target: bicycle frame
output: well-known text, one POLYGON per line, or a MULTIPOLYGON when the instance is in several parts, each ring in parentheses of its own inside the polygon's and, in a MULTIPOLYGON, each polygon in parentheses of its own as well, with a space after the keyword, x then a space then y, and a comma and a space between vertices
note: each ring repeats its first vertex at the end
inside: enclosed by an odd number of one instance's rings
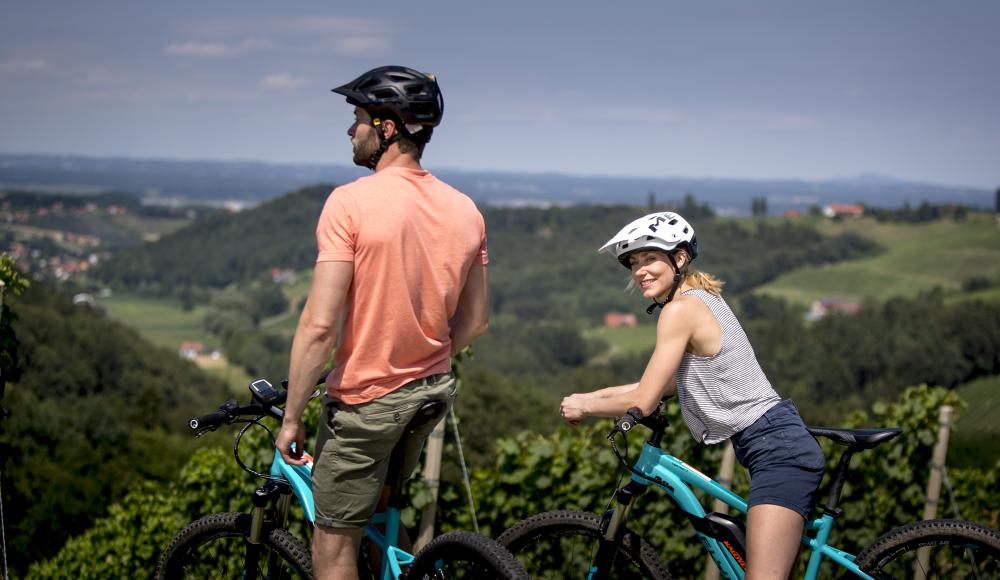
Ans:
MULTIPOLYGON (((698 470, 650 443, 646 443, 634 466, 635 470, 649 478, 633 474, 631 479, 642 486, 654 485, 665 491, 684 511, 693 516, 703 518, 706 512, 691 488, 696 488, 721 501, 745 516, 748 508, 745 500, 698 470)), ((871 580, 870 576, 861 571, 854 562, 855 556, 826 544, 836 519, 831 514, 825 514, 806 523, 806 533, 801 540, 810 550, 810 556, 805 576, 806 580, 814 580, 817 576, 823 558, 828 558, 858 577, 871 580)), ((697 531, 701 541, 719 568, 722 576, 727 579, 742 580, 745 575, 743 568, 722 542, 697 531)))
MULTIPOLYGON (((410 565, 415 557, 411 554, 396 547, 401 525, 400 511, 390 506, 384 511, 375 514, 371 522, 364 530, 366 536, 383 551, 382 567, 380 576, 381 580, 395 580, 403 574, 402 566, 410 565), (377 525, 385 525, 385 533, 377 529, 377 525)), ((270 475, 284 479, 290 484, 292 492, 303 507, 308 521, 315 526, 314 500, 311 484, 311 472, 312 464, 311 457, 306 465, 290 465, 286 463, 279 452, 275 451, 275 456, 271 466, 270 475)))

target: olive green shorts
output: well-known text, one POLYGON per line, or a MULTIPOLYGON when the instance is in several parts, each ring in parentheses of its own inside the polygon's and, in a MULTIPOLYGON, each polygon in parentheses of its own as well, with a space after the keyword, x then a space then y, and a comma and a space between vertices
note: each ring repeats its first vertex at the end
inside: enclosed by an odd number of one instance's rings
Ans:
POLYGON ((324 409, 318 428, 316 453, 312 475, 316 520, 317 525, 330 528, 360 528, 367 525, 375 511, 386 480, 394 448, 401 445, 402 463, 401 473, 408 476, 417 465, 424 442, 441 418, 434 418, 401 440, 410 421, 425 402, 439 400, 447 403, 440 414, 442 418, 455 399, 457 384, 451 372, 415 380, 380 398, 366 403, 351 405, 324 397, 324 409))

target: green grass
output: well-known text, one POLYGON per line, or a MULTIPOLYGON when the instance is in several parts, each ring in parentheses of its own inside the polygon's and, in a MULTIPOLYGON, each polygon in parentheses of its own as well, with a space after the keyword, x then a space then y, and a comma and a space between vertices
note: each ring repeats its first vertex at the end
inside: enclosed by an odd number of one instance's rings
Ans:
POLYGON ((201 324, 205 311, 204 307, 196 307, 190 311, 184 311, 179 301, 121 295, 99 299, 99 305, 103 307, 110 317, 134 328, 145 338, 155 344, 176 350, 183 341, 198 341, 210 346, 219 341, 202 328, 201 324))
POLYGON ((617 328, 597 327, 585 331, 585 337, 603 340, 610 346, 609 350, 598 358, 603 359, 625 355, 645 353, 652 349, 655 344, 655 326, 650 324, 641 324, 634 328, 622 327, 617 328))
POLYGON ((261 328, 288 336, 294 335, 299 319, 298 305, 306 298, 310 290, 312 281, 312 271, 299 272, 295 284, 283 286, 282 290, 289 301, 289 308, 283 313, 266 319, 261 322, 261 328))
POLYGON ((954 467, 977 467, 988 470, 1000 462, 1000 446, 996 443, 1000 438, 1000 375, 978 379, 958 388, 957 392, 968 406, 960 410, 951 435, 947 465, 954 467))
POLYGON ((956 431, 963 433, 987 435, 1000 438, 1000 376, 993 376, 979 379, 957 388, 958 395, 969 405, 961 411, 956 422, 956 431))
POLYGON ((1000 290, 994 289, 967 295, 959 293, 962 283, 973 276, 997 279, 1000 275, 1000 229, 992 215, 974 214, 962 222, 945 219, 923 224, 880 223, 871 218, 839 221, 810 219, 822 233, 830 235, 848 232, 854 232, 874 240, 885 247, 886 251, 876 256, 825 266, 813 266, 795 270, 755 290, 759 293, 775 295, 806 306, 818 298, 835 296, 845 299, 860 300, 866 298, 881 300, 896 296, 913 297, 937 286, 946 292, 949 300, 961 300, 975 297, 990 299, 1000 296, 1000 290))
MULTIPOLYGON (((207 346, 216 346, 220 341, 202 328, 201 322, 206 310, 202 305, 190 311, 184 311, 179 301, 122 295, 99 299, 99 305, 105 309, 109 317, 135 329, 146 339, 155 344, 176 352, 183 341, 197 341, 207 346)), ((226 382, 235 395, 244 395, 250 378, 242 368, 231 364, 224 357, 217 361, 207 361, 197 363, 204 371, 226 382)))

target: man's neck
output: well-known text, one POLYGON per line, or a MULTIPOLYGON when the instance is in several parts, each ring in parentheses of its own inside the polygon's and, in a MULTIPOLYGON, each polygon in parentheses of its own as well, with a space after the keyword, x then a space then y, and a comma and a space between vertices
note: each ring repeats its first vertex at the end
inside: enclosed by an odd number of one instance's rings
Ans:
POLYGON ((399 151, 398 145, 394 143, 385 152, 379 161, 375 168, 375 173, 390 167, 397 167, 420 170, 422 167, 419 161, 411 154, 404 154, 399 151))

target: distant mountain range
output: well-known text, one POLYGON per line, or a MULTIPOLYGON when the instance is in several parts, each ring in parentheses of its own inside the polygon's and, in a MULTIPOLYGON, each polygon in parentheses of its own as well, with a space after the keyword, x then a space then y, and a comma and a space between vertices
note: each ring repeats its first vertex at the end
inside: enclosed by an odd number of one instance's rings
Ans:
MULTIPOLYGON (((885 176, 869 174, 825 181, 588 176, 545 173, 480 172, 433 168, 434 173, 485 205, 614 204, 647 205, 651 193, 658 202, 679 201, 689 192, 724 215, 750 214, 752 198, 766 196, 771 214, 794 208, 804 210, 813 205, 861 202, 878 207, 898 207, 907 202, 916 205, 925 200, 934 203, 956 203, 974 207, 992 208, 996 200, 991 190, 904 181, 885 176)), ((137 193, 149 203, 174 204, 230 204, 250 206, 308 185, 320 183, 344 183, 367 173, 363 169, 342 165, 280 164, 246 161, 195 161, 65 156, 0 154, 0 190, 23 190, 90 193, 105 191, 137 193)))

